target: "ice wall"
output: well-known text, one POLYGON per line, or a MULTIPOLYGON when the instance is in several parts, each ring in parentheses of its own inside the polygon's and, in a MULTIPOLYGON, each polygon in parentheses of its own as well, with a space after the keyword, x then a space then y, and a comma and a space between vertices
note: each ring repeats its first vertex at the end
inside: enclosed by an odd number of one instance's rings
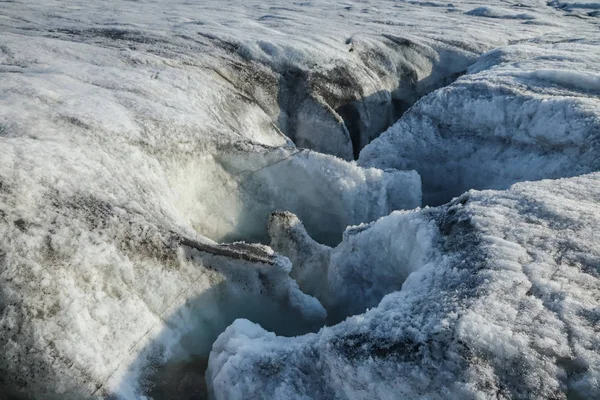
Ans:
MULTIPOLYGON (((478 330, 451 335, 441 329, 466 310, 488 322, 507 315, 526 315, 529 327, 533 314, 515 312, 514 302, 528 299, 491 279, 471 279, 480 269, 452 264, 442 257, 464 250, 463 259, 489 251, 456 233, 453 246, 436 243, 452 226, 433 218, 444 210, 396 213, 373 224, 349 229, 340 246, 328 248, 306 237, 337 246, 347 225, 372 222, 398 208, 412 208, 420 203, 420 170, 428 204, 438 181, 446 198, 456 195, 449 188, 563 175, 565 171, 587 172, 594 166, 595 132, 596 26, 586 18, 563 17, 564 12, 535 0, 514 4, 457 2, 449 3, 396 1, 344 2, 136 1, 27 1, 2 3, 0 29, 0 390, 13 396, 62 399, 159 397, 190 380, 202 381, 207 352, 214 338, 235 318, 248 318, 283 336, 314 331, 329 321, 373 307, 387 294, 381 306, 349 320, 358 330, 346 337, 347 324, 295 339, 274 338, 250 323, 236 322, 214 347, 210 375, 219 396, 328 397, 384 397, 393 393, 415 394, 414 387, 441 388, 443 394, 513 392, 595 397, 595 343, 589 327, 596 298, 577 286, 560 289, 554 274, 547 278, 550 292, 534 291, 545 305, 539 319, 550 322, 556 298, 563 303, 564 324, 551 320, 551 334, 537 335, 526 327, 517 338, 551 337, 554 342, 537 341, 535 351, 524 345, 514 352, 511 334, 477 341, 494 328, 463 319, 478 330), (535 145, 523 138, 528 149, 500 159, 498 166, 515 165, 510 175, 494 179, 485 157, 461 158, 468 171, 479 170, 463 185, 448 159, 466 145, 424 138, 425 148, 440 152, 419 152, 419 140, 383 146, 378 157, 347 162, 421 96, 455 80, 482 52, 504 47, 481 58, 468 77, 422 101, 423 119, 441 115, 453 124, 487 132, 486 108, 461 107, 471 91, 458 90, 463 83, 474 92, 476 105, 490 100, 480 87, 517 90, 498 98, 499 107, 520 118, 525 131, 537 132, 535 145), (295 266, 262 245, 228 243, 240 239, 268 242, 267 221, 271 212, 287 210, 297 213, 307 229, 273 236, 273 243, 295 260, 295 266), (533 98, 534 109, 547 107, 561 117, 538 119, 563 131, 555 138, 530 123, 523 96, 533 98), (431 345, 442 375, 414 374, 420 337, 431 345), (505 312, 490 316, 478 299, 486 293, 510 293, 505 312), (406 152, 420 162, 390 171, 390 159, 406 152), (245 337, 267 337, 266 346, 247 347, 245 337), (465 344, 472 347, 456 366, 437 357, 455 359, 465 344), (566 325, 575 340, 567 352, 562 335, 566 325), (535 155, 525 170, 515 166, 530 153, 535 155), (439 264, 443 267, 437 279, 425 274, 439 264), (558 160, 557 174, 540 160, 558 160), (540 372, 522 383, 522 371, 540 372), (417 332, 443 332, 431 340, 417 332), (341 157, 320 154, 300 147, 318 149, 341 157), (450 101, 428 102, 447 93, 450 101), (264 393, 251 384, 265 381, 264 393), (534 382, 550 382, 545 392, 534 382), (350 363, 363 363, 357 375, 350 363), (460 375, 470 370, 479 380, 460 375), (422 276, 426 289, 414 283, 422 276), (582 167, 572 167, 579 154, 582 167), (448 343, 446 334, 461 340, 448 343)), ((570 251, 583 243, 577 228, 593 239, 594 212, 556 206, 547 217, 528 211, 509 225, 560 222, 521 245, 541 259, 569 260, 577 285, 595 281, 577 270, 593 271, 594 246, 581 247, 588 257, 569 259, 570 251), (564 243, 548 242, 562 227, 564 243)), ((509 115, 495 125, 508 127, 498 140, 517 137, 509 115)), ((561 183, 575 192, 594 185, 591 181, 561 183)), ((593 193, 577 199, 593 211, 593 193)), ((435 130, 427 125, 422 131, 435 138, 435 130)), ((492 198, 511 203, 512 194, 492 198)), ((508 224, 489 216, 502 230, 508 224)), ((558 262, 535 273, 553 271, 558 262)), ((516 326, 499 319, 495 326, 516 326)), ((502 216, 513 211, 494 208, 502 216)))
POLYGON ((600 127, 598 98, 600 94, 597 45, 597 40, 580 40, 572 44, 562 36, 554 37, 550 36, 528 43, 500 48, 483 55, 469 70, 468 74, 449 86, 424 98, 407 113, 405 117, 361 153, 359 165, 383 168, 416 169, 422 177, 424 204, 441 204, 471 188, 484 189, 505 189, 515 182, 573 176, 598 170, 600 157, 596 143, 600 137, 600 127))
MULTIPOLYGON (((356 245, 344 252, 339 250, 338 257, 346 259, 348 273, 337 275, 354 284, 353 260, 364 256, 371 281, 399 279, 405 275, 401 263, 395 263, 392 275, 387 263, 380 267, 377 245, 393 237, 402 237, 416 227, 437 232, 435 236, 425 236, 421 244, 442 255, 414 271, 395 292, 384 297, 377 307, 313 334, 292 338, 278 337, 245 320, 238 320, 219 337, 212 349, 207 376, 216 399, 284 398, 289 399, 322 398, 351 399, 370 397, 379 398, 507 398, 596 398, 599 394, 600 342, 597 335, 598 281, 598 230, 600 223, 597 199, 600 192, 599 177, 597 173, 575 178, 518 184, 506 191, 470 191, 447 205, 384 218, 362 232, 363 240, 350 240, 356 245)), ((404 248, 404 261, 411 250, 404 248)))

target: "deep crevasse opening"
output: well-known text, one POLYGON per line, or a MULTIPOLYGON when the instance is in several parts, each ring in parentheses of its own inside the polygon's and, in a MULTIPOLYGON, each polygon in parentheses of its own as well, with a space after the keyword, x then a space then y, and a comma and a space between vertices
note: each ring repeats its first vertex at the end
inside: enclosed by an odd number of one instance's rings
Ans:
MULTIPOLYGON (((136 318, 140 313, 164 327, 164 335, 158 333, 149 364, 159 370, 155 376, 143 375, 151 382, 153 379, 161 381, 154 386, 155 396, 165 395, 171 385, 191 371, 204 368, 203 358, 213 339, 233 318, 247 317, 284 336, 314 330, 325 323, 316 314, 305 322, 302 310, 292 299, 301 298, 316 310, 319 304, 292 286, 285 265, 276 263, 277 279, 260 270, 270 264, 259 261, 240 261, 235 257, 260 251, 237 243, 239 253, 213 242, 198 260, 188 259, 190 245, 176 238, 171 247, 169 229, 181 233, 176 224, 192 227, 199 233, 217 241, 235 241, 235 239, 268 243, 266 221, 271 211, 290 210, 299 215, 309 233, 320 243, 338 244, 347 226, 375 220, 397 208, 413 208, 420 204, 420 184, 417 173, 397 171, 417 169, 423 178, 426 204, 441 203, 471 187, 484 187, 490 181, 500 188, 520 179, 562 175, 583 147, 565 146, 564 162, 555 175, 543 167, 538 175, 529 172, 539 165, 536 161, 500 180, 495 173, 523 157, 532 146, 540 154, 551 153, 558 142, 541 135, 534 140, 512 141, 506 131, 493 141, 509 145, 507 152, 514 156, 501 158, 491 168, 484 161, 499 151, 495 143, 490 151, 476 151, 477 157, 457 156, 454 151, 462 147, 472 150, 489 140, 488 135, 474 141, 460 137, 465 132, 479 132, 480 118, 471 118, 471 107, 453 107, 462 102, 463 96, 450 96, 452 104, 430 102, 430 96, 411 110, 407 116, 372 146, 381 158, 372 163, 367 157, 360 159, 358 165, 379 167, 371 169, 305 150, 291 148, 274 149, 267 146, 284 146, 279 136, 260 129, 268 126, 284 131, 297 145, 328 152, 349 160, 423 94, 442 84, 441 77, 450 81, 460 74, 474 54, 457 50, 456 64, 452 63, 452 52, 438 52, 416 40, 391 36, 379 43, 371 36, 350 38, 347 43, 348 58, 357 54, 362 60, 358 68, 330 67, 321 70, 317 64, 296 67, 280 63, 270 55, 291 50, 281 43, 257 43, 258 49, 224 43, 230 53, 235 53, 239 62, 233 70, 224 69, 214 73, 231 81, 234 90, 209 108, 239 137, 242 144, 226 140, 220 150, 189 151, 205 132, 195 124, 172 124, 171 114, 181 112, 177 118, 200 111, 198 120, 210 119, 206 107, 175 108, 183 98, 159 84, 172 81, 186 89, 196 81, 197 92, 221 94, 232 88, 193 76, 186 82, 188 76, 159 65, 155 57, 126 49, 118 55, 123 75, 143 83, 143 91, 134 84, 124 87, 94 68, 94 80, 79 82, 73 88, 93 87, 94 96, 106 95, 105 102, 110 105, 97 119, 88 117, 87 108, 68 103, 64 107, 52 101, 58 94, 34 93, 34 110, 46 101, 51 109, 49 121, 58 121, 56 132, 74 130, 78 135, 66 136, 66 143, 97 143, 104 151, 84 152, 77 157, 77 146, 67 147, 67 155, 57 150, 62 139, 35 142, 38 137, 25 138, 38 144, 20 152, 19 162, 47 173, 40 182, 60 182, 61 191, 68 192, 69 185, 31 160, 49 160, 47 165, 65 166, 65 175, 81 181, 66 205, 58 191, 14 198, 51 205, 38 211, 42 218, 49 214, 47 225, 39 224, 39 218, 9 211, 8 226, 25 237, 40 226, 52 227, 46 232, 39 253, 43 256, 41 264, 67 268, 73 265, 90 265, 90 269, 107 275, 102 278, 109 280, 105 305, 112 313, 89 306, 100 326, 121 329, 125 340, 115 343, 113 348, 122 349, 130 331, 148 321, 136 318), (155 91, 165 95, 166 108, 141 106, 138 114, 112 101, 112 90, 119 87, 121 102, 139 106, 155 91), (101 257, 86 258, 68 246, 69 228, 83 245, 102 250, 101 257), (188 296, 187 289, 196 290, 187 301, 164 313, 162 296, 188 296), (98 180, 100 186, 132 189, 123 196, 117 191, 107 193, 85 185, 98 180), (133 170, 151 165, 152 173, 142 177, 142 174, 127 176, 124 165, 133 170), (140 65, 161 70, 151 71, 156 87, 146 84, 140 65), (200 270, 204 280, 169 289, 200 270), (236 281, 236 271, 224 267, 218 256, 247 271, 236 281), (275 86, 254 85, 253 77, 269 69, 266 79, 275 86), (136 307, 122 308, 121 295, 135 289, 134 296, 125 305, 135 303, 136 307), (175 151, 168 157, 157 156, 165 144, 175 143, 175 151), (105 148, 105 131, 115 135, 119 143, 105 148), (127 131, 138 126, 123 116, 131 112, 145 129, 127 131), (364 82, 379 74, 385 84, 370 86, 364 82), (388 161, 391 155, 407 155, 397 164, 388 161), (131 287, 132 276, 149 288, 131 287), (399 142, 386 140, 394 132, 400 131, 399 142), (419 140, 433 136, 429 144, 419 148, 419 140), (280 284, 288 288, 284 294, 272 292, 280 284), (274 317, 293 322, 279 325, 274 317), (425 120, 422 131, 416 122, 425 120), (94 141, 94 134, 100 132, 100 140, 94 141), (127 130, 118 125, 124 120, 127 130), (116 154, 128 153, 119 160, 116 154), (434 108, 448 113, 431 112, 434 108)), ((332 322, 375 305, 384 293, 398 289, 407 275, 428 259, 426 245, 432 234, 409 217, 396 215, 368 226, 357 226, 348 230, 339 251, 308 240, 279 245, 297 252, 306 267, 290 271, 306 292, 312 292, 332 311, 332 322), (352 286, 359 295, 345 294, 349 301, 346 309, 338 306, 330 288, 320 288, 311 270, 349 271, 339 282, 340 293, 352 286), (383 263, 392 260, 408 268, 391 265, 382 280, 376 274, 361 276, 361 266, 380 256, 383 263), (345 264, 344 255, 353 249, 354 244, 379 250, 372 254, 367 250, 345 264), (394 227, 385 224, 407 223, 397 236, 403 240, 395 241, 393 236, 382 234, 394 227), (372 231, 387 239, 369 244, 372 231), (384 257, 392 246, 399 251, 391 257, 384 257), (315 247, 319 251, 305 252, 302 246, 315 247)), ((57 30, 53 35, 71 35, 89 41, 109 39, 122 44, 130 40, 137 46, 160 39, 158 36, 144 37, 143 33, 116 29, 57 30)), ((90 352, 82 352, 88 358, 64 371, 80 369, 94 372, 91 377, 84 376, 86 386, 103 382, 103 367, 112 367, 111 360, 94 359, 90 352)), ((91 272, 80 281, 69 280, 64 284, 84 299, 86 293, 104 296, 103 288, 94 287, 95 278, 91 272)), ((9 193, 21 184, 10 177, 0 181, 0 192, 9 193)), ((12 123, 0 126, 0 136, 20 135, 12 123)), ((74 354, 60 337, 55 338, 64 355, 74 354)), ((87 54, 79 46, 62 53, 61 60, 70 54, 87 54)), ((508 116, 521 109, 523 102, 506 108, 508 116)), ((535 79, 556 81, 556 74, 543 74, 535 79)), ((197 104, 198 99, 184 97, 182 104, 197 104)), ((77 326, 63 328, 77 338, 77 326)), ((486 126, 501 126, 504 121, 491 120, 486 126)), ((593 153, 584 154, 588 170, 593 153)), ((27 62, 18 61, 18 68, 27 71, 27 62)), ((18 252, 11 252, 6 260, 12 260, 18 252)), ((71 321, 68 314, 57 322, 71 321)), ((577 112, 566 119, 580 119, 577 112)), ((95 60, 109 56, 108 50, 95 60)), ((39 249, 25 247, 32 254, 39 249)), ((193 238, 193 228, 185 233, 193 238)), ((45 52, 35 55, 44 60, 45 52)), ((63 97, 73 99, 71 91, 63 97)))
MULTIPOLYGON (((427 205, 441 205, 471 189, 506 189, 517 182, 570 177, 597 171, 600 167, 597 143, 600 139, 600 125, 598 121, 598 105, 595 98, 600 92, 594 82, 598 75, 595 54, 587 56, 580 61, 590 69, 585 73, 572 71, 568 61, 574 51, 566 44, 555 44, 549 37, 547 43, 542 39, 535 45, 527 43, 503 47, 489 52, 478 59, 458 81, 423 98, 405 114, 403 118, 361 152, 358 165, 382 168, 415 169, 421 176, 423 188, 423 203, 427 205)), ((594 44, 581 43, 582 47, 591 50, 594 44)))
MULTIPOLYGON (((291 276, 298 282, 302 291, 316 297, 328 309, 329 319, 307 329, 315 331, 325 323, 331 324, 376 305, 385 294, 400 288, 404 279, 430 256, 427 249, 420 252, 415 238, 424 235, 410 230, 395 243, 400 244, 393 262, 400 262, 402 271, 390 271, 392 278, 370 283, 359 271, 367 253, 350 262, 357 270, 344 272, 349 262, 336 254, 344 254, 349 247, 369 236, 358 233, 367 227, 346 230, 347 226, 376 220, 397 209, 412 209, 421 205, 420 177, 413 171, 366 169, 337 158, 305 149, 285 148, 276 149, 257 145, 250 151, 230 149, 214 154, 192 158, 188 163, 174 162, 166 167, 175 207, 199 233, 221 242, 247 241, 269 243, 291 259, 298 266, 292 268, 291 276), (306 242, 296 242, 284 233, 274 234, 274 220, 267 226, 266 222, 272 212, 279 210, 293 211, 303 221, 295 226, 305 228, 306 242), (314 290, 315 278, 310 271, 320 269, 333 277, 339 274, 339 279, 324 291, 314 290), (326 245, 335 246, 340 243, 344 230, 345 244, 335 249, 314 242, 311 237, 326 245), (319 259, 310 266, 297 257, 319 259), (320 247, 321 255, 309 252, 307 246, 320 247), (363 298, 364 283, 373 287, 363 298), (285 248, 296 248, 297 253, 294 257, 285 248), (336 261, 328 264, 330 252, 336 261), (362 296, 352 296, 353 291, 358 291, 362 296), (356 280, 356 284, 346 285, 350 280, 356 280)), ((286 306, 264 297, 262 289, 247 296, 225 295, 209 295, 218 292, 218 286, 177 312, 197 315, 185 325, 188 332, 178 339, 182 355, 146 354, 150 367, 141 372, 140 382, 146 394, 158 399, 173 391, 183 395, 187 392, 205 396, 205 386, 196 382, 203 371, 212 341, 236 318, 246 318, 279 335, 295 335, 306 332, 307 326, 286 306)), ((415 91, 426 91, 453 80, 456 76, 447 77, 439 71, 441 82, 430 79, 425 84, 417 79, 418 73, 406 74, 394 95, 387 91, 357 102, 343 98, 329 97, 328 100, 340 105, 321 116, 296 115, 290 119, 289 109, 283 107, 281 113, 287 117, 278 121, 284 132, 291 135, 296 143, 342 155, 348 150, 330 148, 319 143, 319 136, 308 139, 307 135, 332 136, 339 128, 350 142, 341 140, 342 147, 349 145, 354 155, 402 114, 415 99, 415 91), (313 121, 311 128, 291 126, 304 118, 313 121), (334 131, 327 127, 331 119, 342 121, 334 131), (374 113, 380 107, 385 115, 374 113)), ((340 77, 298 73, 293 76, 305 78, 293 84, 309 88, 304 91, 323 91, 323 82, 340 77)), ((296 113, 323 107, 322 100, 315 102, 313 93, 301 93, 298 101, 303 105, 294 109, 296 113)), ((387 38, 395 46, 410 48, 416 44, 397 38, 387 38)), ((431 49, 425 47, 424 59, 434 57, 431 49)), ((354 81, 341 82, 351 92, 354 81)), ((465 57, 461 55, 458 64, 449 68, 459 68, 465 57)), ((442 72, 446 67, 439 63, 442 72)))
MULTIPOLYGON (((573 176, 597 170, 599 158, 595 148, 587 145, 598 140, 598 124, 588 95, 593 86, 572 83, 589 78, 564 72, 560 53, 551 64, 555 72, 542 74, 511 70, 507 61, 521 53, 522 49, 517 46, 497 50, 483 56, 469 71, 470 75, 449 86, 422 99, 398 123, 366 149, 359 161, 360 165, 416 170, 423 176, 424 202, 428 204, 442 204, 470 189, 505 189, 516 182, 573 176), (490 88, 482 87, 486 79, 493 80, 493 85, 515 86, 514 80, 533 79, 528 82, 531 93, 525 94, 501 90, 489 97, 490 88), (500 74, 500 83, 485 72, 497 63, 507 71, 500 74), (547 101, 556 91, 569 91, 571 96, 547 101)), ((376 305, 385 294, 399 290, 407 276, 430 262, 441 262, 435 254, 436 228, 420 221, 410 222, 411 214, 393 214, 372 224, 348 229, 341 244, 333 250, 313 241, 293 214, 277 213, 272 215, 269 228, 273 248, 289 257, 294 265, 291 274, 298 282, 302 290, 318 298, 329 312, 329 322, 334 323, 376 305), (377 273, 371 273, 369 267, 377 264, 377 273)), ((519 65, 521 69, 538 69, 538 62, 548 63, 548 55, 540 54, 519 65)))
MULTIPOLYGON (((320 150, 348 159, 357 157, 361 149, 394 122, 421 96, 456 79, 470 58, 461 52, 439 55, 432 48, 390 35, 383 44, 358 37, 347 42, 370 68, 380 68, 371 61, 387 57, 401 75, 398 87, 357 99, 363 93, 355 71, 339 68, 323 73, 287 67, 281 75, 277 100, 280 110, 276 123, 298 146, 310 149, 254 147, 251 152, 226 150, 167 167, 171 190, 175 197, 175 207, 199 233, 220 242, 244 241, 266 243, 292 260, 291 276, 298 284, 301 291, 317 298, 326 307, 328 318, 310 329, 314 331, 324 324, 333 324, 376 305, 385 294, 400 289, 404 280, 433 257, 431 242, 435 236, 434 228, 402 213, 367 227, 359 224, 377 220, 395 210, 419 207, 422 202, 419 175, 413 171, 366 169, 340 159, 309 150, 320 150), (388 265, 389 275, 372 275, 361 267, 371 257, 378 259, 378 266, 388 265), (369 250, 347 260, 346 252, 356 246, 369 250), (435 67, 422 79, 420 69, 434 61, 435 67), (368 246, 373 232, 380 239, 379 246, 368 246), (396 224, 407 227, 403 234, 391 237, 397 233, 396 224), (342 87, 342 92, 330 93, 332 84, 342 87), (284 210, 296 213, 272 213, 268 227, 266 223, 272 211, 284 210), (386 249, 394 247, 394 256, 386 249)), ((210 298, 206 304, 192 307, 201 315, 212 309, 217 310, 218 317, 207 317, 180 340, 187 356, 173 357, 165 364, 158 363, 142 375, 148 394, 159 399, 178 387, 178 393, 204 393, 204 385, 193 384, 206 364, 207 351, 218 334, 236 318, 246 318, 279 335, 287 336, 305 333, 305 328, 286 307, 263 298, 262 291, 247 297, 210 298)), ((256 100, 257 88, 241 85, 242 89, 256 100)), ((261 70, 252 67, 250 75, 261 70)), ((228 76, 234 83, 236 76, 228 76)))

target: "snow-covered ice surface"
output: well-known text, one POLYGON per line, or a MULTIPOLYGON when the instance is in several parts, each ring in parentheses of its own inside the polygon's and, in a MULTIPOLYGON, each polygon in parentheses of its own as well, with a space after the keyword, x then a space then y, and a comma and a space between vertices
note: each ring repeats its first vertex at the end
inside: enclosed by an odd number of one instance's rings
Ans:
POLYGON ((506 189, 514 182, 573 176, 600 170, 600 55, 598 38, 575 38, 557 34, 494 49, 481 57, 468 69, 467 74, 452 84, 422 99, 396 124, 361 152, 360 164, 387 168, 416 169, 422 178, 425 204, 441 204, 471 188, 484 189, 506 189))
POLYGON ((586 19, 584 18, 588 17, 600 17, 600 3, 596 2, 588 1, 571 1, 551 0, 548 4, 555 7, 567 12, 569 16, 586 19))
POLYGON ((552 1, 324 1, 68 1, 0 1, 0 396, 52 399, 205 397, 204 368, 209 353, 207 383, 214 398, 600 398, 598 243, 600 185, 598 143, 600 132, 600 40, 596 3, 552 1), (515 181, 568 178, 516 185, 505 191, 470 192, 446 206, 413 210, 423 204, 442 204, 470 189, 508 189, 515 181))
POLYGON ((410 273, 415 271, 435 258, 431 243, 436 235, 436 227, 414 212, 404 213, 398 211, 371 224, 349 227, 344 234, 344 240, 334 249, 314 241, 308 234, 299 219, 292 213, 273 213, 269 222, 269 232, 272 239, 270 246, 276 251, 288 257, 293 265, 291 276, 296 280, 302 291, 316 297, 327 310, 329 322, 338 322, 345 317, 363 312, 368 308, 376 306, 385 294, 398 290, 410 273), (377 273, 373 273, 372 265, 376 265, 377 273))
MULTIPOLYGON (((600 177, 597 173, 576 178, 517 184, 507 191, 470 191, 445 206, 385 217, 356 235, 370 235, 369 240, 355 239, 350 231, 346 240, 355 246, 353 252, 347 252, 345 262, 352 266, 357 253, 374 262, 364 262, 362 275, 378 275, 380 270, 390 279, 404 279, 407 273, 397 265, 405 258, 393 253, 383 263, 379 244, 407 236, 407 232, 423 231, 419 247, 430 254, 405 264, 416 270, 404 282, 401 290, 387 295, 377 307, 313 334, 297 338, 280 338, 247 321, 238 320, 223 333, 214 345, 209 364, 209 380, 217 398, 237 399, 270 398, 330 398, 334 399, 393 398, 465 399, 478 398, 597 398, 600 393, 598 378, 600 373, 599 298, 600 234, 600 177)), ((356 279, 356 272, 345 275, 351 283, 356 279)))

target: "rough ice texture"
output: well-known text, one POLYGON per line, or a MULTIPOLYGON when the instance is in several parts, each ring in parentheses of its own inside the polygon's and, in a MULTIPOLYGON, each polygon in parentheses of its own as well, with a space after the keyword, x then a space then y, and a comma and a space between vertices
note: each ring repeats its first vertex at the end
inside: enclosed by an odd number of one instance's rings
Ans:
POLYGON ((245 317, 283 336, 315 331, 322 324, 382 303, 367 313, 319 333, 293 339, 277 338, 248 322, 238 321, 215 343, 209 375, 215 395, 225 398, 399 397, 489 394, 598 398, 596 354, 597 294, 595 288, 596 176, 526 186, 504 193, 480 194, 452 218, 445 209, 393 214, 371 225, 350 229, 340 245, 345 226, 371 222, 395 210, 420 205, 422 173, 425 202, 442 201, 470 187, 506 187, 515 180, 575 175, 595 169, 597 126, 597 29, 592 18, 576 18, 539 0, 526 0, 511 7, 503 2, 325 1, 69 1, 34 0, 2 3, 0 16, 0 393, 47 399, 135 398, 155 392, 166 365, 201 365, 215 339, 234 319, 245 317), (275 235, 272 244, 295 260, 296 266, 263 245, 215 243, 240 240, 268 242, 266 221, 271 212, 288 209, 300 216, 307 230, 299 242, 275 235), (347 162, 426 93, 431 93, 356 162, 347 162), (396 134, 400 125, 414 130, 422 117, 422 140, 396 134), (435 120, 465 129, 460 142, 435 120), (475 61, 468 75, 444 91, 432 92, 456 80, 475 61), (522 257, 509 242, 520 243, 528 255, 522 257), (485 234, 508 242, 484 242, 485 234), (309 235, 333 247, 329 248, 309 240, 309 235), (518 272, 495 271, 495 264, 518 272), (297 251, 300 243, 312 253, 297 251))
POLYGON ((298 214, 305 222, 312 235, 322 243, 338 244, 346 226, 364 221, 372 221, 396 209, 411 209, 421 204, 421 183, 419 175, 413 171, 383 170, 372 168, 365 169, 337 158, 308 150, 288 149, 264 149, 247 147, 240 151, 224 150, 216 157, 209 157, 211 165, 205 162, 206 173, 193 176, 200 168, 197 164, 179 173, 177 191, 180 195, 182 212, 190 216, 191 224, 199 231, 215 239, 226 240, 267 241, 266 222, 270 212, 277 210, 290 210, 298 214))
MULTIPOLYGON (((548 2, 548 6, 549 5, 557 8, 568 13, 567 15, 576 17, 581 18, 591 17, 592 18, 596 18, 600 17, 600 3, 598 2, 582 0, 584 1, 572 1, 552 0, 548 2)), ((595 21, 593 22, 597 24, 600 23, 595 21)))
POLYGON ((535 41, 499 48, 485 54, 470 67, 467 74, 452 84, 423 98, 395 125, 364 149, 360 157, 360 165, 384 168, 416 169, 422 177, 424 204, 441 204, 471 188, 484 189, 507 189, 513 182, 573 176, 600 169, 600 101, 600 54, 596 51, 600 43, 598 39, 581 39, 574 43, 562 36, 549 36, 535 41))
MULTIPOLYGON (((519 184, 504 192, 470 191, 446 206, 386 217, 361 232, 369 241, 349 240, 356 245, 346 256, 351 266, 353 258, 381 259, 380 243, 414 229, 415 222, 421 220, 421 228, 429 232, 431 223, 436 226, 437 234, 425 237, 421 247, 430 246, 438 255, 435 261, 412 266, 416 270, 405 280, 401 290, 386 296, 377 307, 317 333, 297 338, 280 338, 247 321, 238 320, 221 335, 214 345, 209 363, 208 380, 217 399, 280 398, 285 399, 331 398, 340 399, 375 398, 531 398, 597 398, 600 394, 600 337, 598 333, 599 277, 600 254, 598 248, 600 221, 600 175, 592 174, 576 178, 519 184)), ((396 270, 380 269, 380 263, 363 263, 364 275, 376 276, 385 271, 387 279, 403 281, 406 272, 396 264, 396 270)), ((355 276, 348 273, 347 277, 351 283, 355 276)))
MULTIPOLYGON (((307 398, 595 398, 600 396, 600 344, 598 326, 600 252, 598 248, 600 174, 574 176, 598 170, 599 103, 598 98, 598 36, 583 26, 580 39, 561 33, 497 49, 481 56, 462 79, 421 99, 398 123, 362 151, 358 164, 383 168, 415 169, 422 177, 424 202, 441 204, 471 188, 509 189, 505 191, 468 192, 445 206, 391 215, 369 225, 349 229, 342 243, 333 249, 314 243, 291 214, 275 214, 271 221, 272 246, 293 260, 292 274, 304 291, 317 297, 334 316, 338 295, 350 309, 367 308, 389 291, 377 307, 313 334, 297 338, 279 338, 246 321, 236 321, 214 344, 209 363, 208 382, 216 399, 307 398), (405 244, 421 230, 418 246, 386 246, 382 244, 403 236, 405 244), (523 183, 514 182, 563 177, 572 178, 523 183), (345 287, 361 288, 346 298, 345 287)), ((492 11, 480 9, 471 16, 488 17, 492 11)))
POLYGON ((437 233, 433 224, 426 221, 416 212, 395 212, 369 225, 362 225, 350 227, 345 231, 343 241, 334 249, 318 243, 311 238, 304 228, 301 221, 294 215, 288 212, 272 214, 269 225, 270 245, 277 252, 288 257, 293 265, 290 275, 296 280, 303 292, 315 296, 327 310, 330 322, 338 322, 348 316, 363 312, 368 308, 376 306, 385 295, 397 290, 411 273, 433 260, 438 256, 431 245, 437 233), (370 249, 367 251, 357 251, 357 249, 370 249))

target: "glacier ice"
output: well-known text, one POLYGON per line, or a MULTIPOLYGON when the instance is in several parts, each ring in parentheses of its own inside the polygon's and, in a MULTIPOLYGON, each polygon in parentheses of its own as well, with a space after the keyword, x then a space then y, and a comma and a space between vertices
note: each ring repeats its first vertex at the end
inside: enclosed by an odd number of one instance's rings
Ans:
POLYGON ((452 84, 423 98, 395 125, 364 149, 359 160, 361 165, 385 168, 416 169, 422 177, 424 204, 441 204, 471 188, 484 189, 506 189, 514 182, 573 176, 596 171, 600 168, 600 156, 596 144, 600 138, 600 105, 597 100, 600 93, 600 59, 597 50, 598 40, 580 40, 576 47, 561 36, 544 38, 534 43, 524 43, 499 48, 485 54, 470 67, 467 74, 452 84))
POLYGON ((337 158, 303 149, 290 148, 278 149, 239 145, 239 149, 224 149, 215 155, 193 158, 189 164, 182 168, 174 168, 171 190, 177 194, 177 200, 173 203, 180 213, 188 217, 191 225, 198 231, 218 241, 229 241, 242 240, 260 242, 267 242, 266 222, 270 212, 277 210, 291 210, 303 218, 310 232, 322 243, 337 244, 346 226, 364 221, 372 221, 396 209, 410 209, 421 205, 421 183, 419 175, 415 171, 382 170, 371 168, 365 169, 337 158))
POLYGON ((272 214, 269 222, 270 246, 279 253, 288 257, 293 265, 290 275, 296 280, 302 291, 317 298, 327 310, 330 322, 338 322, 348 316, 358 314, 369 308, 376 306, 385 295, 398 290, 409 275, 425 265, 438 260, 439 256, 434 250, 433 246, 437 233, 435 227, 416 213, 397 211, 370 224, 364 224, 347 228, 341 243, 333 249, 314 241, 305 230, 301 221, 293 214, 288 212, 272 214), (373 268, 377 270, 374 275, 373 268))
POLYGON ((508 191, 470 191, 444 206, 385 217, 360 232, 370 240, 346 238, 353 251, 338 254, 349 271, 337 276, 351 285, 356 283, 355 259, 381 260, 382 254, 379 243, 414 232, 416 226, 431 234, 423 235, 420 246, 432 254, 427 258, 415 258, 416 263, 393 264, 394 271, 385 264, 365 262, 361 274, 376 282, 380 279, 403 281, 402 289, 389 294, 374 308, 313 334, 292 338, 277 337, 249 321, 237 320, 214 343, 209 363, 208 380, 216 399, 291 398, 331 398, 346 399, 367 398, 596 398, 599 394, 600 342, 598 334, 598 273, 599 181, 596 173, 575 178, 515 185, 508 191), (414 267, 407 279, 403 266, 414 267))
POLYGON ((64 399, 103 398, 127 399, 212 396, 217 399, 254 398, 599 398, 598 298, 598 225, 599 41, 596 3, 572 1, 387 1, 203 1, 26 0, 1 3, 0 25, 0 397, 64 399))

